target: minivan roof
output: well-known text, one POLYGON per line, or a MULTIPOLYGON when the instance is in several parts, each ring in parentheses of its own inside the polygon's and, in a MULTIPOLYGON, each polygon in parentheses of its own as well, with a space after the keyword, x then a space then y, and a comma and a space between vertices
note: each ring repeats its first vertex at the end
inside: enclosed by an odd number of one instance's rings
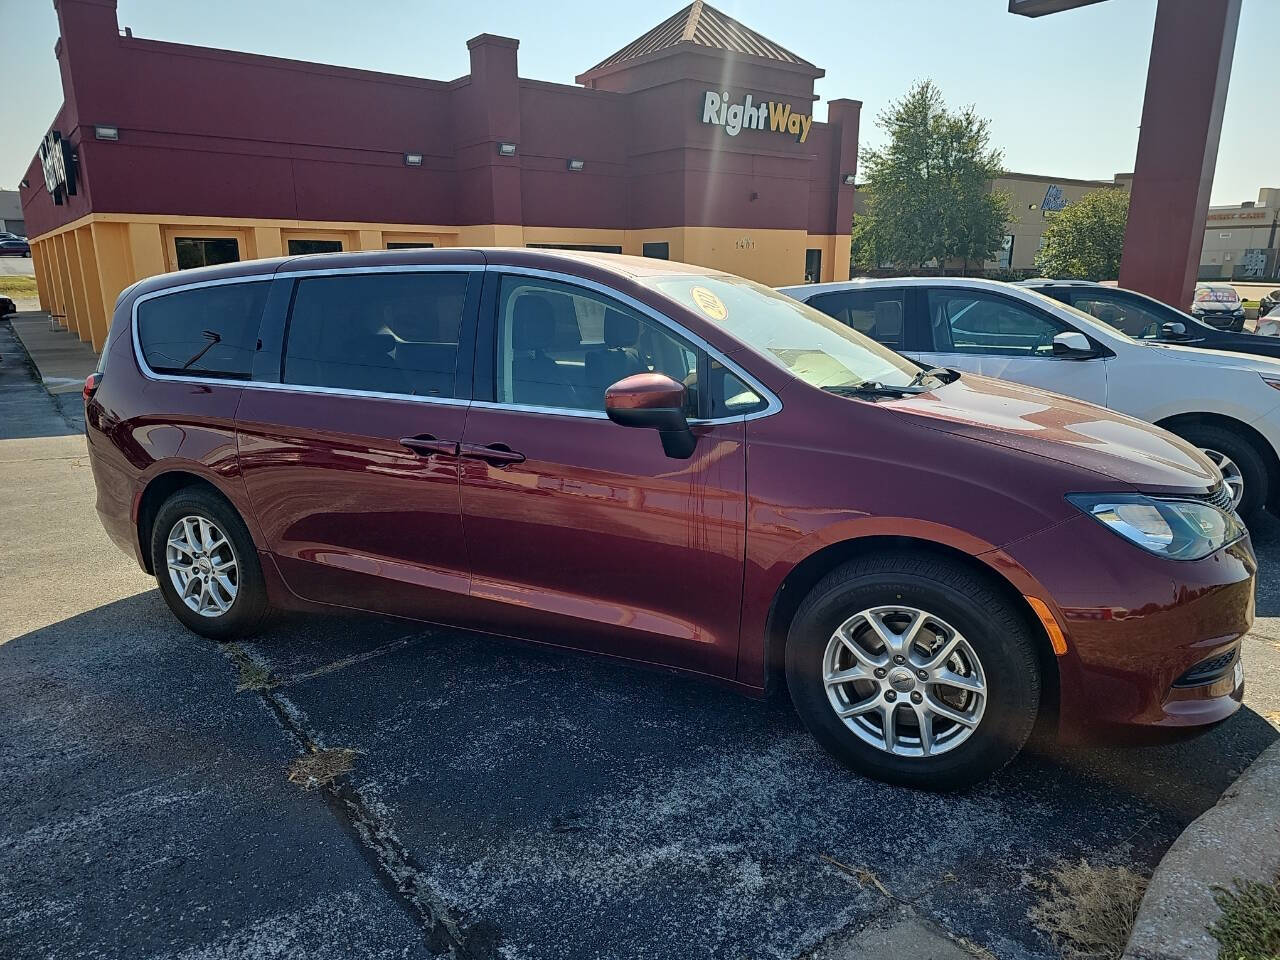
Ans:
POLYGON ((589 267, 632 278, 677 275, 713 276, 726 274, 722 271, 673 261, 593 251, 508 247, 442 247, 327 253, 243 261, 171 272, 144 279, 127 291, 139 294, 201 282, 270 275, 280 272, 336 270, 357 267, 407 266, 440 264, 475 265, 492 264, 556 270, 571 265, 589 267))

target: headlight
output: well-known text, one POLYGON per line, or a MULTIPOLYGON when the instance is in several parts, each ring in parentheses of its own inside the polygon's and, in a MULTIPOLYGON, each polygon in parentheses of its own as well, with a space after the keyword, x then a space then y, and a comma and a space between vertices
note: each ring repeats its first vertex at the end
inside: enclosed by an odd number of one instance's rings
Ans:
POLYGON ((1118 535, 1155 554, 1178 560, 1198 560, 1243 537, 1245 530, 1238 518, 1209 504, 1192 500, 1157 499, 1139 494, 1074 494, 1066 496, 1068 500, 1118 535))

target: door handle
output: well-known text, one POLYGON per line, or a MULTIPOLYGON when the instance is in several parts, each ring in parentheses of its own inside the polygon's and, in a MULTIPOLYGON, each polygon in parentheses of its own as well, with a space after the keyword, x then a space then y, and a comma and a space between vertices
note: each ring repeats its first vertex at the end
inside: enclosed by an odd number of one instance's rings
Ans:
POLYGON ((495 443, 490 445, 464 444, 460 445, 460 455, 465 458, 478 459, 499 467, 504 467, 508 465, 525 461, 526 457, 522 454, 511 450, 507 445, 500 443, 495 443))
POLYGON ((399 443, 421 456, 428 457, 434 455, 457 456, 459 452, 459 441, 440 440, 429 434, 422 434, 417 436, 404 437, 400 439, 399 443))

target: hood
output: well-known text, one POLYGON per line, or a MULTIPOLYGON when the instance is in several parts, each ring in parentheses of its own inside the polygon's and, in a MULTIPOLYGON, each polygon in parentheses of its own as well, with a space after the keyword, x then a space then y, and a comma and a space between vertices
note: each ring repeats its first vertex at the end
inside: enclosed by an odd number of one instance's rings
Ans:
MULTIPOLYGON (((1145 348, 1157 350, 1172 358, 1224 369, 1234 369, 1280 379, 1280 360, 1264 357, 1254 354, 1238 353, 1223 349, 1208 349, 1184 346, 1173 343, 1148 340, 1134 341, 1145 348)), ((1240 336, 1249 336, 1249 342, 1259 340, 1274 342, 1274 338, 1236 334, 1240 336)))
POLYGON ((966 373, 959 380, 930 392, 888 402, 894 412, 927 427, 1070 464, 1125 483, 1142 492, 1156 494, 1205 494, 1221 479, 1216 467, 1194 447, 1160 428, 1099 406, 1025 386, 966 373))

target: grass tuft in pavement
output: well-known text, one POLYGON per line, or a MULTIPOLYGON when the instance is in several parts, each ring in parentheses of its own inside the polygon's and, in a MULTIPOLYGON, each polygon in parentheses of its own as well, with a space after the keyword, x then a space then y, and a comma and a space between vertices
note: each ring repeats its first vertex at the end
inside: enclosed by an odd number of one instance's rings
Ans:
POLYGON ((1215 886, 1215 900, 1223 915, 1209 927, 1209 931, 1219 943, 1219 960, 1277 960, 1280 956, 1280 877, 1270 884, 1258 882, 1242 883, 1236 880, 1233 891, 1215 886))
POLYGON ((340 777, 351 772, 358 751, 347 748, 328 748, 317 750, 296 759, 290 766, 287 776, 289 781, 308 790, 316 789, 330 784, 340 777))
POLYGON ((1114 960, 1121 957, 1126 947, 1148 880, 1124 866, 1096 867, 1082 859, 1078 864, 1063 864, 1052 870, 1050 878, 1035 885, 1043 892, 1040 901, 1028 911, 1028 917, 1037 927, 1049 935, 1065 960, 1114 960))
POLYGON ((239 681, 237 687, 237 692, 246 691, 263 691, 268 690, 275 686, 275 682, 271 675, 270 669, 254 661, 246 659, 239 663, 239 681))

